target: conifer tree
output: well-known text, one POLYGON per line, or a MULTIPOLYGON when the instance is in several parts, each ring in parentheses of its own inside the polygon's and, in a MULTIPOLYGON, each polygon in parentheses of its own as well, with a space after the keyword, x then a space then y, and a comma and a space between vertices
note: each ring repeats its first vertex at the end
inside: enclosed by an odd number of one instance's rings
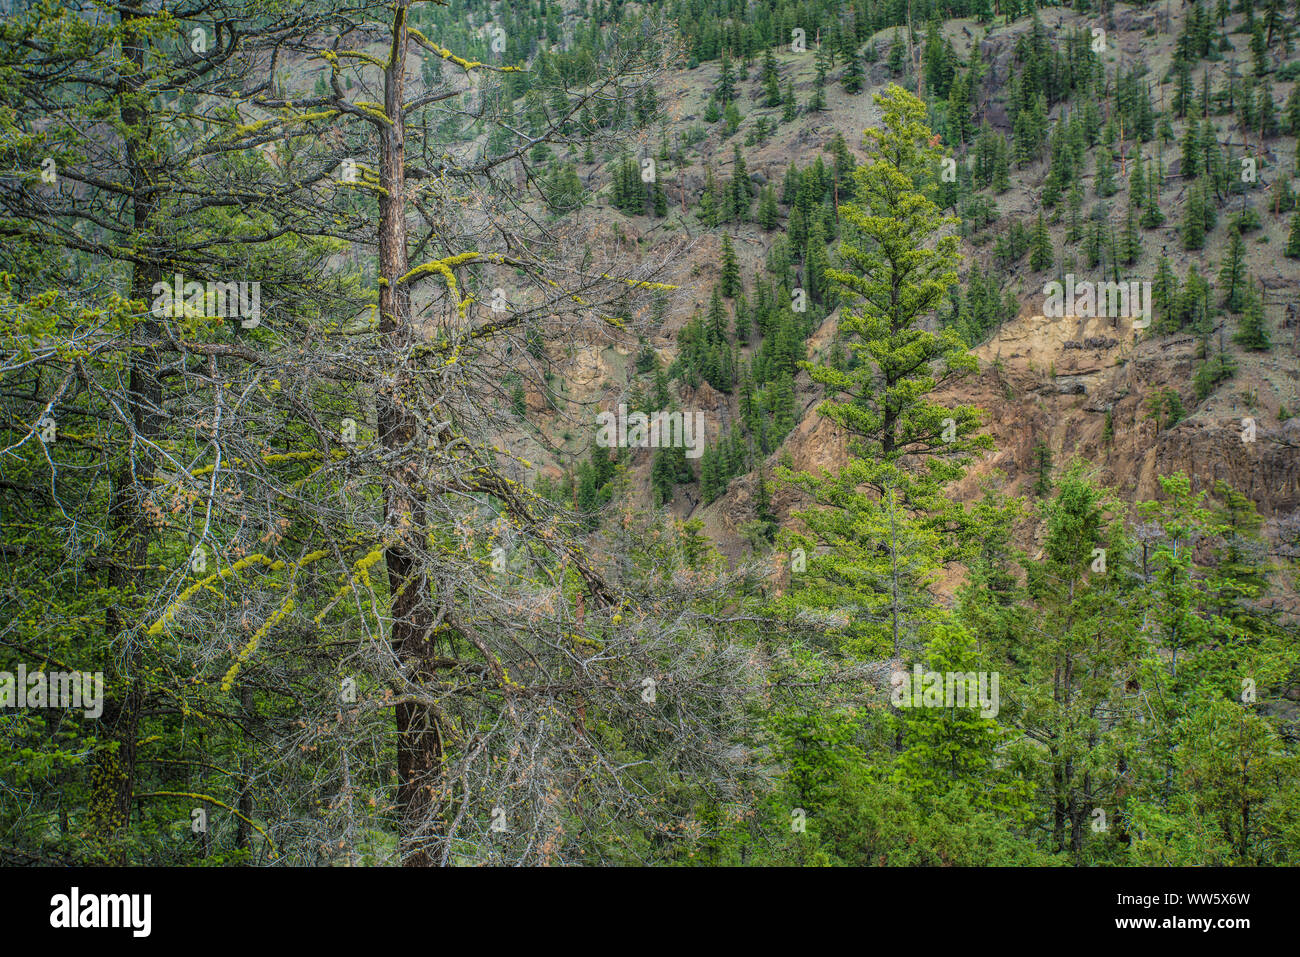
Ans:
POLYGON ((1140 154, 1134 161, 1129 183, 1129 203, 1131 208, 1142 210, 1145 203, 1146 183, 1146 177, 1145 164, 1140 154))
POLYGON ((1284 255, 1289 258, 1300 259, 1300 212, 1297 212, 1292 218, 1290 226, 1289 238, 1285 248, 1284 255))
POLYGON ((763 187, 760 197, 757 218, 760 227, 769 232, 776 228, 779 221, 779 210, 774 188, 770 184, 763 187))
POLYGON ((721 255, 721 270, 719 284, 721 295, 727 298, 733 298, 742 291, 739 266, 730 236, 724 233, 722 240, 721 255))
POLYGON ((781 105, 782 99, 776 60, 772 48, 768 47, 765 52, 762 70, 762 80, 765 98, 764 105, 768 107, 776 107, 781 105))
POLYGON ((792 81, 787 81, 785 92, 782 103, 783 108, 782 113, 782 121, 788 123, 795 119, 797 112, 797 103, 795 97, 792 81))
POLYGON ((813 301, 831 308, 831 292, 826 272, 829 265, 824 230, 820 219, 816 219, 809 230, 805 258, 805 274, 809 297, 813 301))
POLYGON ((842 84, 846 92, 853 94, 860 93, 864 82, 864 72, 861 59, 855 52, 848 52, 847 57, 847 63, 841 79, 842 84))
POLYGON ((718 101, 724 106, 731 103, 735 94, 735 81, 731 59, 728 52, 724 50, 720 63, 719 74, 716 86, 716 93, 718 101))
POLYGON ((729 188, 731 209, 736 220, 741 222, 748 221, 750 214, 751 198, 753 194, 753 184, 749 177, 747 167, 738 145, 733 145, 733 170, 729 188))
POLYGON ((928 332, 919 324, 941 304, 956 279, 956 237, 940 235, 947 224, 933 200, 938 162, 921 100, 894 84, 874 99, 883 111, 882 128, 867 130, 868 161, 855 169, 855 197, 840 210, 859 238, 839 246, 841 267, 826 271, 851 302, 840 328, 858 362, 850 371, 803 362, 799 363, 831 396, 817 410, 849 433, 850 462, 837 476, 790 475, 795 484, 812 494, 819 506, 798 515, 815 540, 831 546, 830 553, 810 564, 810 590, 800 599, 814 604, 851 602, 863 610, 849 640, 856 647, 888 651, 913 638, 929 606, 919 588, 948 547, 938 529, 947 527, 937 492, 941 483, 962 473, 965 453, 987 443, 974 437, 980 414, 971 406, 944 407, 926 398, 940 384, 974 371, 974 361, 953 331, 928 332), (902 458, 927 464, 904 468, 902 458), (878 552, 876 536, 884 536, 884 554, 878 552))
POLYGON ((1194 185, 1189 191, 1189 195, 1185 209, 1181 233, 1184 249, 1191 251, 1203 248, 1205 241, 1205 213, 1203 196, 1198 186, 1194 185))
POLYGON ((1130 206, 1127 213, 1120 254, 1121 261, 1126 265, 1134 265, 1139 259, 1142 249, 1142 238, 1138 218, 1138 213, 1136 207, 1130 206))
POLYGON ((1129 589, 1124 560, 1127 550, 1120 506, 1089 478, 1082 463, 1073 462, 1060 478, 1055 495, 1037 509, 1048 531, 1041 559, 1024 563, 1026 586, 1007 615, 1012 620, 1004 627, 988 627, 988 653, 1005 661, 1002 694, 1009 700, 1023 700, 1025 706, 1011 719, 1029 738, 1042 743, 1045 759, 1040 781, 1045 807, 1041 818, 1054 850, 1069 854, 1076 863, 1082 861, 1087 843, 1099 839, 1091 827, 1093 809, 1100 805, 1113 806, 1113 796, 1124 781, 1115 758, 1139 704, 1124 697, 1124 685, 1114 677, 1135 670, 1140 656, 1126 609, 1129 589), (1101 712, 1112 717, 1104 723, 1095 719, 1101 712))
POLYGON ((1055 265, 1056 259, 1054 245, 1041 213, 1038 214, 1031 242, 1030 268, 1036 271, 1051 269, 1055 265))
POLYGON ((1159 205, 1160 182, 1162 173, 1160 162, 1158 158, 1150 165, 1148 184, 1145 193, 1146 203, 1143 210, 1141 224, 1144 229, 1159 228, 1165 221, 1165 216, 1159 205))
POLYGON ((1294 136, 1300 136, 1300 84, 1294 86, 1286 104, 1285 113, 1289 132, 1294 136))
POLYGON ((1262 297, 1252 281, 1243 282, 1242 305, 1242 313, 1237 333, 1232 337, 1234 341, 1248 350, 1255 351, 1268 351, 1272 344, 1267 328, 1262 297))
POLYGON ((1200 128, 1196 119, 1192 118, 1188 123, 1182 140, 1181 175, 1187 179, 1195 179, 1201 170, 1200 160, 1201 154, 1200 128))
POLYGON ((1245 279, 1245 246, 1239 230, 1235 226, 1230 230, 1228 246, 1225 251, 1218 278, 1218 284, 1223 296, 1222 305, 1229 311, 1235 313, 1241 310, 1247 290, 1245 279))
POLYGON ((1117 188, 1114 182, 1113 163, 1110 150, 1106 147, 1100 147, 1096 153, 1096 168, 1095 191, 1097 196, 1103 198, 1111 196, 1117 192, 1117 188))

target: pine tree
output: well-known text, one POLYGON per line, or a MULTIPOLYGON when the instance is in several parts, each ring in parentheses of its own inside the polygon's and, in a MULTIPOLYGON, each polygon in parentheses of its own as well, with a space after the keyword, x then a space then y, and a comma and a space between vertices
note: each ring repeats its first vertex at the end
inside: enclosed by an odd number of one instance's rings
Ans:
POLYGON ((1165 216, 1159 205, 1159 196, 1162 172, 1160 162, 1158 158, 1150 165, 1148 184, 1145 193, 1146 202, 1141 219, 1141 224, 1144 229, 1150 229, 1157 228, 1165 222, 1165 216))
POLYGON ((1141 210, 1145 204, 1146 182, 1145 164, 1139 152, 1134 161, 1129 183, 1129 203, 1131 208, 1141 210))
POLYGON ((682 450, 669 448, 660 448, 653 453, 650 480, 654 503, 656 507, 670 503, 673 499, 677 482, 677 468, 675 460, 682 450))
POLYGON ((891 39, 889 57, 887 63, 890 72, 895 78, 903 74, 906 57, 905 46, 896 28, 891 39))
POLYGON ((748 304, 742 291, 735 297, 733 323, 736 341, 741 344, 748 343, 751 333, 751 319, 748 304))
POLYGON ((723 112, 723 118, 726 129, 726 135, 730 136, 735 134, 741 124, 743 118, 738 109, 734 101, 727 104, 723 112))
POLYGON ((782 121, 787 123, 793 121, 797 114, 797 103, 795 97, 792 81, 787 81, 783 102, 782 121))
POLYGON ((793 380, 789 372, 783 372, 773 384, 772 395, 773 437, 775 443, 779 443, 796 424, 796 402, 794 392, 793 380))
POLYGON ((1256 288, 1253 281, 1248 281, 1244 286, 1242 314, 1237 333, 1233 337, 1234 342, 1251 351, 1268 351, 1272 345, 1267 328, 1262 297, 1256 288))
POLYGON ((813 94, 808 103, 806 108, 809 113, 820 112, 826 110, 826 104, 824 86, 815 85, 813 94))
POLYGON ((705 182, 698 209, 698 214, 702 223, 707 226, 716 226, 721 220, 721 204, 719 200, 716 180, 711 166, 706 166, 705 175, 705 182))
POLYGON ((717 454, 715 446, 708 446, 701 457, 700 472, 700 492, 702 500, 706 505, 712 503, 719 495, 719 477, 717 473, 717 454))
POLYGON ((1097 150, 1095 190, 1097 196, 1105 198, 1113 195, 1118 191, 1114 181, 1112 156, 1108 147, 1102 147, 1097 150))
POLYGON ((1050 848, 1082 864, 1089 844, 1106 838, 1091 829, 1093 808, 1114 805, 1124 777, 1111 756, 1122 751, 1140 703, 1124 696, 1124 685, 1112 676, 1135 673, 1142 656, 1133 638, 1141 618, 1129 610, 1133 590, 1123 562, 1128 550, 1119 504, 1087 478, 1083 463, 1075 462, 1059 478, 1054 496, 1037 504, 1036 514, 1046 527, 1046 539, 1039 558, 1022 561, 1024 586, 1016 585, 1007 611, 988 610, 986 603, 970 602, 971 628, 981 635, 984 652, 1001 665, 1004 698, 1025 702, 1015 721, 1034 739, 1043 741, 1043 807, 1037 811, 1049 831, 1050 848), (1100 713, 1115 716, 1102 723, 1092 718, 1100 713), (1098 549, 1106 562, 1098 571, 1098 549))
POLYGON ((706 326, 709 342, 715 345, 726 341, 727 315, 722 299, 721 284, 714 286, 706 316, 706 326))
POLYGON ((735 93, 735 82, 730 55, 724 50, 721 59, 718 79, 716 86, 716 93, 718 101, 725 106, 733 101, 735 93))
POLYGON ((851 52, 847 57, 847 64, 841 79, 845 91, 851 94, 855 94, 861 91, 864 81, 864 71, 860 57, 851 52))
POLYGON ((826 272, 830 264, 826 249, 823 227, 818 218, 809 229, 805 261, 805 276, 809 297, 812 301, 832 307, 829 300, 830 292, 826 272))
POLYGON ((1296 197, 1291 188, 1289 177, 1281 176, 1274 180, 1272 188, 1272 197, 1269 204, 1275 215, 1290 212, 1296 209, 1296 197))
POLYGON ((764 105, 768 107, 776 107, 781 105, 782 99, 776 60, 772 50, 770 46, 765 52, 763 64, 763 85, 765 96, 764 105))
POLYGON ((950 89, 947 103, 950 132, 951 136, 960 143, 965 144, 969 139, 973 131, 973 124, 971 116, 971 104, 970 81, 964 74, 956 78, 950 89))
POLYGON ((799 363, 829 394, 817 411, 849 433, 850 463, 833 477, 792 476, 794 483, 827 505, 799 514, 812 540, 831 546, 828 553, 810 565, 809 585, 798 600, 818 606, 852 605, 863 609, 847 640, 864 651, 889 652, 911 637, 930 604, 918 586, 946 548, 935 524, 945 509, 937 490, 964 470, 963 454, 988 443, 973 437, 980 415, 970 406, 946 408, 926 398, 939 384, 975 370, 974 361, 952 329, 930 333, 920 324, 938 308, 957 279, 957 238, 942 234, 948 224, 931 197, 939 155, 924 124, 925 104, 895 84, 874 100, 883 110, 883 127, 867 130, 869 160, 854 171, 855 197, 840 208, 859 239, 839 246, 842 267, 826 272, 852 304, 841 321, 841 332, 859 363, 849 371, 807 362, 799 363), (902 457, 928 462, 929 468, 903 468, 902 457), (884 554, 876 550, 883 535, 884 554))
POLYGON ((760 227, 769 232, 776 228, 779 222, 779 210, 775 190, 770 184, 763 188, 760 198, 757 219, 760 227))
POLYGON ((1134 265, 1141 255, 1142 247, 1142 238, 1136 208, 1130 206, 1127 213, 1121 249, 1121 261, 1126 265, 1134 265))
POLYGON ((1300 83, 1293 87, 1286 104, 1285 111, 1289 132, 1294 136, 1300 136, 1300 83))
POLYGON ((733 298, 742 291, 739 266, 730 236, 725 234, 722 239, 721 254, 721 269, 719 286, 722 296, 733 298))
POLYGON ((1190 190, 1184 213, 1184 219, 1181 232, 1184 248, 1189 251, 1202 249, 1205 243, 1205 214, 1203 197, 1198 186, 1194 185, 1190 190))
POLYGON ((1104 254, 1104 237, 1102 220, 1095 217, 1089 221, 1086 231, 1083 249, 1085 260, 1089 269, 1095 269, 1101 261, 1104 254))
POLYGON ((1036 271, 1050 270, 1055 264, 1056 259, 1054 245, 1041 213, 1039 212, 1031 241, 1030 268, 1036 271))
POLYGON ((1181 169, 1181 175, 1187 179, 1195 179, 1201 170, 1200 163, 1201 150, 1200 129, 1197 119, 1193 118, 1188 123, 1182 142, 1181 169))
POLYGON ((1234 226, 1230 231, 1228 245, 1218 274, 1218 284, 1223 296, 1222 306, 1230 312, 1239 312, 1244 304, 1247 287, 1245 283, 1245 246, 1239 230, 1234 226))
POLYGON ((749 220, 753 184, 750 179, 745 162, 738 145, 733 145, 733 174, 730 183, 730 203, 734 217, 738 221, 743 222, 749 220))
POLYGON ((1083 238, 1082 209, 1084 198, 1082 186, 1079 180, 1075 179, 1072 183, 1067 202, 1068 212, 1066 242, 1077 242, 1083 238))
POLYGON ((1201 208, 1203 215, 1205 233, 1208 234, 1214 230, 1218 217, 1218 202, 1212 182, 1208 176, 1203 176, 1200 182, 1201 208))
POLYGON ((1035 444, 1033 451, 1034 465, 1036 477, 1032 490, 1035 496, 1042 498, 1050 494, 1052 489, 1052 457, 1050 449, 1045 443, 1040 441, 1035 444))
POLYGON ((1270 138, 1278 135, 1280 128, 1277 115, 1277 110, 1271 92, 1271 84, 1265 79, 1258 92, 1259 131, 1262 137, 1270 138))
MULTIPOLYGON (((917 802, 928 802, 957 788, 960 793, 979 793, 982 804, 1008 810, 1023 804, 1023 790, 1015 785, 1015 772, 997 760, 998 747, 1008 736, 992 715, 981 713, 978 701, 967 701, 949 706, 946 700, 939 706, 924 706, 923 694, 920 701, 912 701, 901 710, 905 748, 898 757, 893 777, 917 802)), ((986 674, 994 669, 978 650, 979 644, 970 632, 956 624, 942 623, 933 627, 922 658, 927 672, 942 674, 986 674)))
POLYGON ((1292 217, 1288 241, 1284 253, 1287 258, 1300 259, 1300 211, 1292 217))

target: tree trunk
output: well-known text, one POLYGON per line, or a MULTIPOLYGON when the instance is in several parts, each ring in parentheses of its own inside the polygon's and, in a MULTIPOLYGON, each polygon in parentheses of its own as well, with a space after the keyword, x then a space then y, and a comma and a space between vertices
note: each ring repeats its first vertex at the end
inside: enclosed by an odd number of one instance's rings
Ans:
MULTIPOLYGON (((143 695, 140 672, 144 636, 137 633, 141 621, 131 620, 133 604, 124 599, 133 592, 132 583, 147 565, 149 528, 137 498, 147 490, 152 474, 148 453, 134 462, 136 443, 129 441, 127 455, 114 479, 109 518, 113 531, 113 559, 109 567, 109 583, 124 600, 106 609, 105 634, 108 644, 105 668, 105 700, 100 721, 110 746, 97 752, 91 774, 92 790, 88 817, 90 826, 101 846, 108 847, 129 821, 136 772, 138 728, 143 695), (126 643, 119 655, 113 648, 120 638, 126 643)), ((145 67, 145 41, 127 30, 123 54, 137 68, 131 80, 122 82, 117 94, 125 98, 121 109, 132 192, 134 234, 145 238, 145 249, 156 248, 154 237, 158 178, 145 161, 152 119, 133 97, 145 67)), ((145 343, 144 349, 130 356, 128 408, 134 429, 142 436, 153 437, 160 433, 161 387, 155 373, 157 358, 153 352, 158 336, 158 324, 149 317, 138 323, 132 337, 145 343)), ((162 273, 158 266, 133 265, 130 297, 151 303, 153 285, 162 273)), ((140 17, 135 7, 124 4, 117 9, 123 24, 140 17)))
MULTIPOLYGON (((398 0, 394 17, 389 61, 385 71, 385 112, 391 122, 380 128, 380 181, 384 191, 379 198, 380 332, 395 353, 413 337, 409 288, 401 281, 408 271, 404 193, 404 124, 402 114, 409 0, 398 0)), ((416 552, 425 516, 420 501, 420 476, 398 464, 389 475, 385 501, 386 524, 400 535, 384 552, 392 602, 392 645, 413 682, 431 677, 435 645, 424 636, 433 624, 429 606, 424 600, 427 584, 420 580, 416 552)), ((403 864, 426 867, 436 863, 429 849, 436 834, 439 776, 442 758, 441 736, 435 709, 407 701, 396 708, 398 789, 397 798, 403 864)), ((416 424, 412 415, 399 404, 403 381, 399 375, 389 387, 381 387, 377 396, 378 438, 386 449, 400 449, 416 436, 416 424)))

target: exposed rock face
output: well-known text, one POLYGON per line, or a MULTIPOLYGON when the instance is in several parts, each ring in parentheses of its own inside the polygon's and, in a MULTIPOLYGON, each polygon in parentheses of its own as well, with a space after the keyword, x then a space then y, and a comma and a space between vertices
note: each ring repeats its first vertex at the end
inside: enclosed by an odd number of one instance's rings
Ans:
POLYGON ((1086 393, 1086 376, 1058 376, 1053 380, 1052 387, 1057 394, 1066 395, 1081 395, 1086 393))
POLYGON ((1279 425, 1257 428, 1255 442, 1243 441, 1243 429, 1239 421, 1204 422, 1193 419, 1165 434, 1148 459, 1153 473, 1164 474, 1182 470, 1192 476, 1195 487, 1208 487, 1220 480, 1232 486, 1256 502, 1263 516, 1281 516, 1300 509, 1300 423, 1293 419, 1279 425))
POLYGON ((1158 476, 1184 471, 1198 491, 1222 479, 1253 499, 1264 517, 1282 516, 1300 509, 1300 420, 1277 421, 1278 405, 1296 408, 1293 397, 1300 374, 1300 362, 1281 345, 1266 359, 1242 362, 1239 374, 1199 408, 1192 386, 1198 343, 1189 335, 1138 340, 1135 330, 1121 328, 1128 320, 1049 318, 1029 313, 1005 325, 991 341, 975 351, 982 363, 981 375, 952 389, 949 396, 983 406, 996 447, 959 486, 959 493, 974 494, 978 478, 1000 468, 1013 487, 1031 481, 1034 444, 1045 441, 1059 467, 1074 453, 1102 467, 1102 478, 1132 502, 1159 496, 1158 476), (1158 428, 1150 413, 1149 397, 1160 389, 1176 390, 1184 407, 1197 412, 1168 428, 1158 428), (1244 441, 1246 418, 1255 420, 1254 441, 1244 441), (1106 415, 1110 414, 1112 437, 1105 438, 1106 415))

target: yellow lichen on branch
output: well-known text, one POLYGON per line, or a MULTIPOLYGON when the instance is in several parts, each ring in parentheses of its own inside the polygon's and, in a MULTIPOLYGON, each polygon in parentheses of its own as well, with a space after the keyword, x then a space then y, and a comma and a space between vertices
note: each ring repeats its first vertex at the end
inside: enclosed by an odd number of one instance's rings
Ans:
POLYGON ((257 649, 263 637, 296 606, 292 593, 253 635, 240 652, 235 661, 224 675, 221 684, 221 690, 226 693, 230 690, 241 666, 257 649))
MULTIPOLYGON (((292 611, 295 606, 296 583, 291 578, 289 593, 282 603, 253 635, 240 652, 234 662, 223 677, 221 687, 223 692, 229 691, 242 664, 255 653, 261 641, 270 631, 277 624, 292 611)), ((292 576, 301 568, 329 554, 328 550, 323 549, 308 554, 297 564, 287 564, 292 576)))
POLYGON ((458 313, 464 318, 473 297, 460 298, 453 269, 482 259, 503 261, 503 256, 486 256, 476 252, 467 252, 426 263, 411 270, 397 280, 397 286, 405 285, 433 272, 442 276, 452 297, 456 301, 458 313))
POLYGON ((152 637, 161 633, 166 624, 173 620, 179 608, 200 591, 211 586, 214 582, 226 579, 253 565, 260 563, 275 572, 286 566, 282 560, 272 560, 261 552, 246 557, 223 569, 195 583, 180 593, 176 600, 165 610, 162 616, 149 627, 146 634, 152 637))
POLYGON ((440 47, 426 36, 412 26, 407 26, 407 33, 415 38, 417 42, 431 53, 436 53, 450 64, 454 64, 467 72, 481 68, 492 70, 499 70, 503 73, 515 73, 520 69, 515 66, 491 66, 479 60, 465 60, 464 57, 457 56, 445 47, 440 47))
POLYGON ((361 60, 381 69, 385 69, 386 65, 382 60, 370 54, 361 51, 353 50, 342 50, 338 51, 329 51, 325 58, 336 57, 347 57, 361 60))
MULTIPOLYGON (((201 590, 211 590, 217 594, 212 585, 215 581, 225 580, 254 565, 260 564, 273 571, 289 570, 292 575, 305 566, 330 554, 328 550, 322 549, 310 553, 296 563, 289 563, 282 560, 272 560, 261 552, 251 555, 212 575, 206 577, 183 591, 156 622, 151 625, 147 632, 148 636, 156 636, 162 632, 167 623, 173 620, 180 608, 201 590)), ((279 607, 255 633, 239 654, 235 662, 223 677, 222 690, 228 692, 243 662, 255 652, 263 637, 292 610, 295 604, 296 585, 291 581, 288 594, 279 607)))
POLYGON ((679 289, 676 285, 631 279, 620 277, 613 277, 606 274, 601 274, 601 278, 622 282, 637 288, 652 290, 660 290, 669 291, 679 289))
POLYGON ((355 588, 358 583, 364 583, 365 587, 370 587, 369 569, 382 559, 386 546, 381 546, 368 553, 354 564, 354 574, 342 584, 331 598, 324 609, 313 618, 313 622, 319 626, 324 617, 338 600, 349 591, 355 588))
POLYGON ((273 856, 279 857, 279 853, 274 841, 262 827, 233 807, 218 799, 209 795, 191 792, 160 791, 139 792, 135 796, 140 798, 153 797, 175 797, 203 801, 221 807, 245 822, 259 832, 267 841, 270 846, 273 856))

